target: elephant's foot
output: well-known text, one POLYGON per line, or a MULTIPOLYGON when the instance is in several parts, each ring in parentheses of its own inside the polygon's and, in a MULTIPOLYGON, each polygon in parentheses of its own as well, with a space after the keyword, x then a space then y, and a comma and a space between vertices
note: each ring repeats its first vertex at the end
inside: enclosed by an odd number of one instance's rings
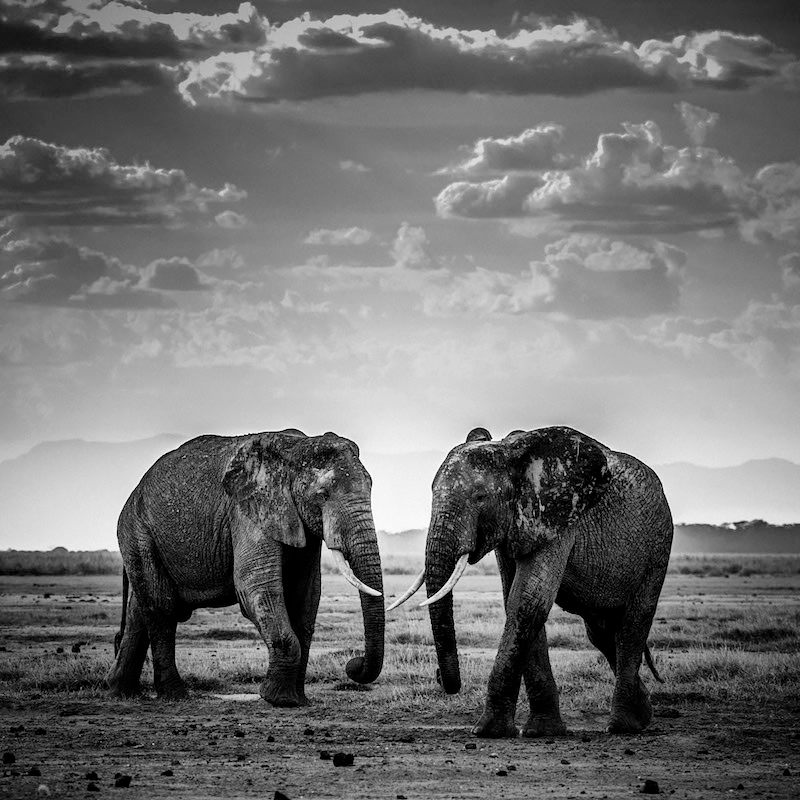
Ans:
POLYGON ((514 717, 512 713, 503 713, 492 711, 486 709, 476 724, 472 729, 472 733, 476 736, 483 738, 515 738, 519 736, 519 731, 514 722, 514 717))
POLYGON ((304 694, 299 693, 291 682, 279 681, 269 677, 261 684, 260 691, 260 696, 272 705, 276 707, 296 707, 309 704, 304 694))
POLYGON ((522 736, 528 738, 560 736, 566 735, 567 731, 566 727, 559 715, 547 715, 531 713, 528 720, 522 730, 522 736))
POLYGON ((638 686, 630 696, 624 699, 619 698, 616 694, 612 703, 610 722, 607 728, 608 732, 614 734, 628 734, 641 732, 649 725, 652 719, 652 708, 647 690, 639 679, 638 686))

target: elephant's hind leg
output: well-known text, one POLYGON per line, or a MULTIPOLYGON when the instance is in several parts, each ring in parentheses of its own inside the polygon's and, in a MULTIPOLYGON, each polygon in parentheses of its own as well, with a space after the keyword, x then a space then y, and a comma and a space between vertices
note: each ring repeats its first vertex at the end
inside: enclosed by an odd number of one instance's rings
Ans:
POLYGON ((105 678, 105 683, 112 695, 122 697, 133 696, 141 692, 140 678, 149 645, 149 639, 146 625, 135 593, 131 591, 128 600, 124 633, 121 639, 114 663, 105 678))
POLYGON ((154 686, 158 697, 166 699, 180 699, 188 696, 188 690, 176 667, 175 660, 175 639, 178 616, 179 602, 174 584, 165 573, 155 552, 148 548, 144 548, 129 559, 128 569, 131 586, 137 595, 141 597, 140 610, 146 625, 152 651, 154 686))
POLYGON ((645 729, 652 721, 652 708, 649 697, 649 693, 639 674, 647 638, 655 611, 655 607, 645 610, 640 608, 628 609, 616 634, 615 640, 617 657, 616 662, 616 680, 608 729, 608 733, 636 733, 645 729))

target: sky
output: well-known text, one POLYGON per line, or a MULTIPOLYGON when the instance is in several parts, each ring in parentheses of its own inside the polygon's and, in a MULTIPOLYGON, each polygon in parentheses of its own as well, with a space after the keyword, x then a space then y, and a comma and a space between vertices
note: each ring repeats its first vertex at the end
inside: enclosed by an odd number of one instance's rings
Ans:
POLYGON ((717 467, 770 456, 800 461, 800 9, 794 1, 735 0, 483 2, 355 1, 3 0, 0 23, 0 458, 14 456, 43 440, 125 441, 160 434, 238 433, 298 427, 310 434, 333 430, 374 453, 446 452, 478 425, 500 437, 512 430, 566 424, 653 464, 686 461, 717 467))

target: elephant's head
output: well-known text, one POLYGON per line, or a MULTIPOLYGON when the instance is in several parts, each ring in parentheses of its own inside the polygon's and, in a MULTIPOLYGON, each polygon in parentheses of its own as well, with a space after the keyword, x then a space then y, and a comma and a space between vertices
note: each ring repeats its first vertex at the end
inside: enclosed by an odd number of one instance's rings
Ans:
POLYGON ((347 666, 348 677, 360 683, 374 682, 382 669, 384 646, 384 614, 381 565, 371 507, 371 478, 361 462, 356 443, 332 433, 311 437, 293 429, 274 433, 260 434, 245 442, 233 456, 223 479, 223 487, 262 534, 270 536, 289 547, 305 547, 312 536, 324 540, 346 579, 360 590, 365 632, 365 656, 351 659, 347 666))
MULTIPOLYGON (((549 540, 560 535, 578 516, 600 498, 610 478, 604 448, 589 437, 565 426, 524 432, 516 431, 499 441, 493 441, 489 432, 482 428, 471 431, 465 443, 452 449, 433 480, 432 514, 427 539, 424 571, 412 587, 414 591, 424 580, 429 598, 422 604, 429 606, 442 686, 449 694, 460 690, 460 681, 451 592, 469 562, 474 563, 502 543, 515 559, 531 554, 549 540)), ((394 608, 410 596, 410 590, 389 608, 394 608)))

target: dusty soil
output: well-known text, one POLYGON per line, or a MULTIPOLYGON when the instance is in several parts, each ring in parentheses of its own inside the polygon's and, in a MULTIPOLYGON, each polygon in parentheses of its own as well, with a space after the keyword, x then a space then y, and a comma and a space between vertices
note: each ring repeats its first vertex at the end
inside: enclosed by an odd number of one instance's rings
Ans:
POLYGON ((565 715, 571 735, 553 740, 479 740, 468 734, 471 721, 460 714, 426 726, 415 725, 412 714, 396 721, 348 719, 346 693, 342 692, 342 717, 335 722, 311 706, 300 710, 274 710, 258 699, 206 695, 175 704, 151 699, 98 703, 97 699, 57 702, 41 700, 5 706, 2 711, 2 744, 4 753, 14 753, 14 764, 4 763, 0 794, 5 797, 34 797, 42 784, 55 796, 84 796, 92 783, 102 793, 131 798, 202 798, 274 797, 276 790, 289 798, 467 798, 490 797, 617 798, 640 793, 647 779, 657 782, 660 792, 680 798, 751 797, 796 798, 800 792, 800 780, 795 770, 799 749, 798 709, 770 709, 757 717, 699 703, 687 712, 663 706, 651 728, 643 736, 610 736, 602 732, 604 718, 565 715), (337 766, 333 756, 338 753, 353 754, 353 766, 337 766), (129 788, 115 788, 116 774, 131 776, 129 788), (41 775, 28 774, 35 767, 41 775))
MULTIPOLYGON (((386 652, 388 665, 375 689, 354 693, 331 681, 313 683, 307 689, 313 704, 303 709, 273 709, 254 693, 235 695, 197 689, 188 701, 169 703, 147 697, 134 700, 111 700, 94 688, 53 692, 21 690, 12 670, 24 655, 29 665, 52 664, 57 644, 63 646, 63 670, 107 658, 119 614, 118 578, 4 579, 0 587, 0 613, 4 691, 0 691, 0 745, 5 759, 0 771, 0 798, 112 796, 116 798, 386 798, 609 798, 639 796, 647 781, 656 781, 660 794, 683 798, 800 798, 800 709, 797 692, 776 693, 770 704, 708 701, 702 692, 677 694, 669 683, 656 688, 654 722, 642 736, 605 735, 606 713, 580 711, 573 700, 561 704, 570 735, 554 739, 482 741, 469 733, 479 711, 463 700, 439 698, 433 710, 424 696, 400 703, 392 693, 399 673, 390 669, 405 646, 396 643, 386 652), (92 639, 79 656, 70 654, 70 641, 92 639), (352 755, 352 764, 340 766, 339 754, 352 755), (131 778, 128 787, 116 786, 119 776, 131 778)), ((664 613, 672 621, 688 620, 720 601, 796 609, 799 577, 776 580, 740 579, 672 580, 665 586, 664 613)), ((339 618, 357 618, 357 598, 342 594, 330 580, 319 628, 318 651, 340 638, 339 618)), ((197 637, 204 630, 236 630, 234 611, 197 614, 197 631, 180 645, 181 652, 225 653, 217 640, 197 637)), ((259 643, 236 638, 226 643, 252 655, 259 643)), ((392 617, 392 632, 404 631, 405 617, 392 617)), ((407 576, 391 577, 393 592, 407 583, 407 576)), ((495 579, 485 583, 500 599, 495 579)))

